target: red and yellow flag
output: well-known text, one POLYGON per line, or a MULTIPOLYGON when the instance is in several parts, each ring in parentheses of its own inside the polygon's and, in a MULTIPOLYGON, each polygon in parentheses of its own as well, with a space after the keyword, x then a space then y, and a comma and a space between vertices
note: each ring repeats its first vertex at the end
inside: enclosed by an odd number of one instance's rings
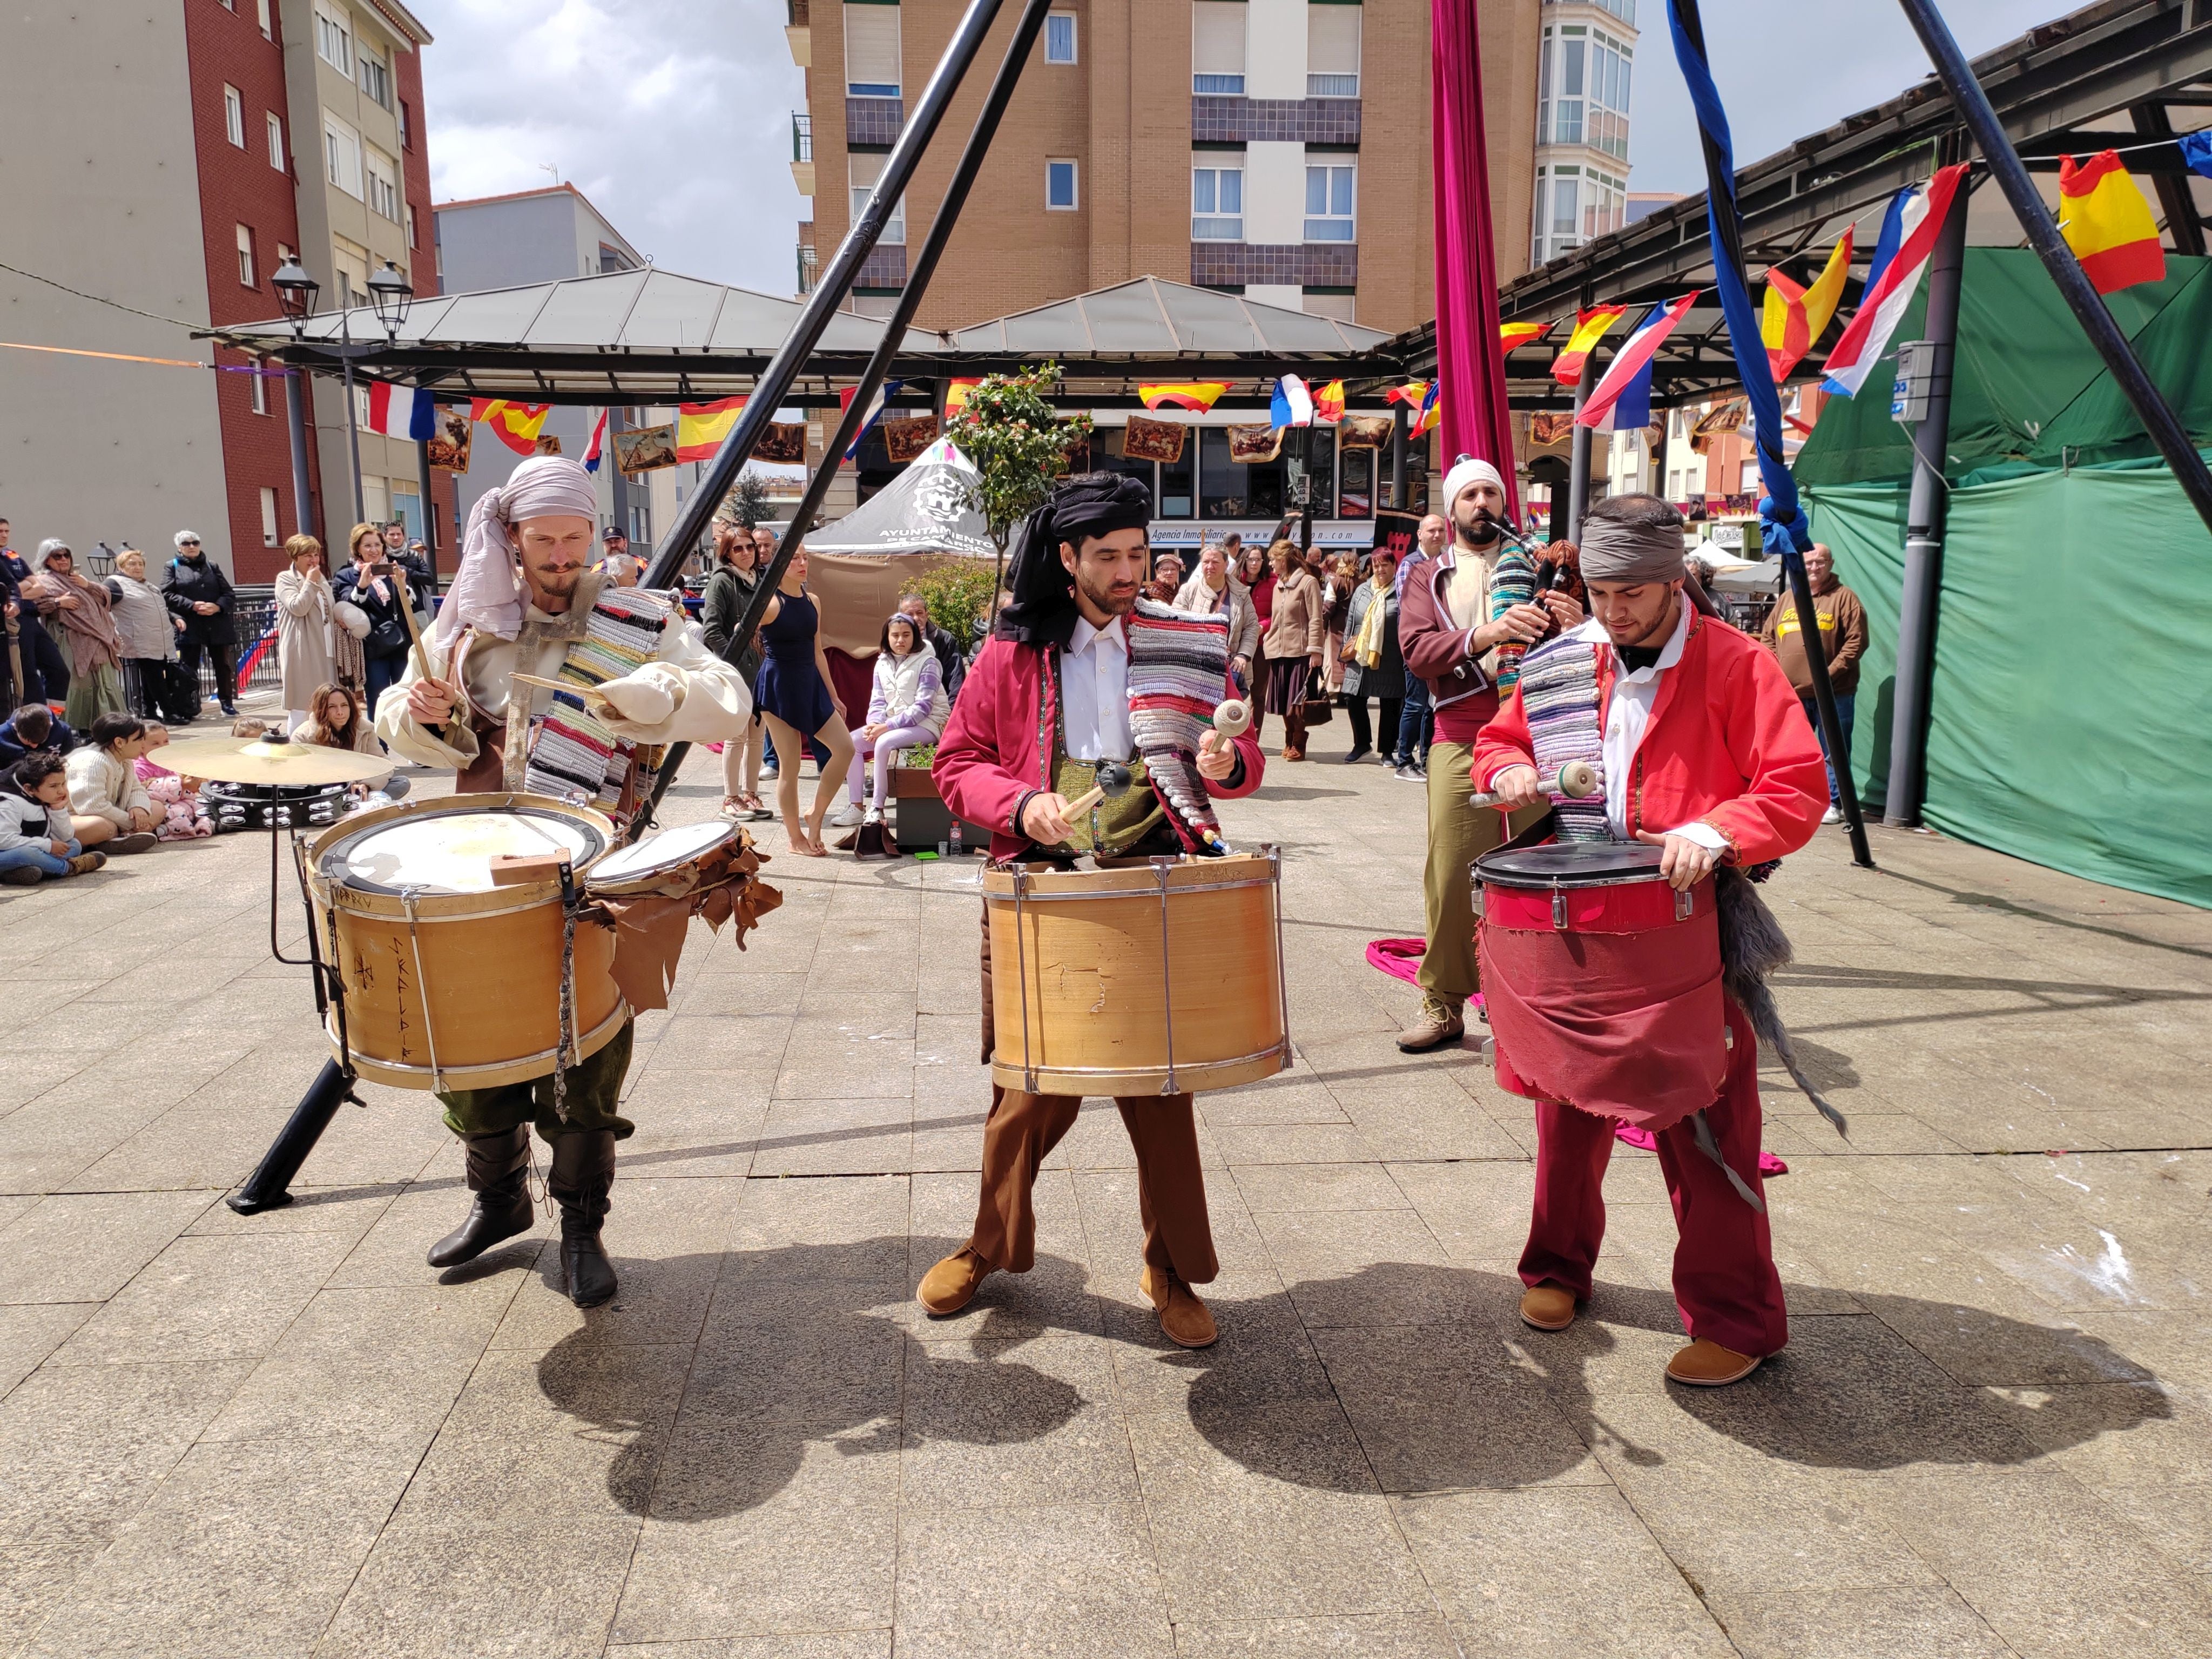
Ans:
POLYGON ((495 436, 508 448, 526 457, 536 454, 536 442, 552 405, 547 404, 526 404, 507 400, 477 398, 471 401, 471 421, 489 425, 495 436))
POLYGON ((735 424, 748 399, 742 396, 711 402, 678 404, 676 457, 679 462, 711 460, 723 441, 735 424))
POLYGON ((944 410, 945 417, 948 422, 966 407, 974 391, 981 383, 980 377, 953 379, 948 381, 944 410))
POLYGON ((2113 149, 2106 149, 2079 166, 2070 155, 2063 160, 2059 175, 2060 229, 2096 291, 2107 295, 2138 283, 2163 280, 2166 270, 2154 218, 2148 203, 2113 149))
POLYGON ((1419 436, 1437 428, 1441 422, 1440 386, 1429 381, 1413 380, 1385 392, 1385 402, 1404 403, 1409 409, 1409 436, 1419 436))
POLYGON ((1334 424, 1340 422, 1346 411, 1346 395, 1343 380, 1336 380, 1313 392, 1315 420, 1322 423, 1334 424))
POLYGON ((1808 287, 1802 287, 1779 270, 1769 269, 1760 331, 1778 386, 1819 339, 1838 307, 1850 272, 1853 243, 1853 229, 1847 226, 1819 277, 1808 287))
POLYGON ((1147 409, 1156 410, 1164 407, 1179 408, 1194 411, 1208 410, 1229 388, 1228 383, 1214 382, 1140 384, 1138 390, 1140 400, 1147 409))
POLYGON ((1500 327, 1501 350, 1508 353, 1545 334, 1552 325, 1547 322, 1519 321, 1504 323, 1500 327))
POLYGON ((1623 305, 1603 305, 1579 312, 1577 325, 1568 343, 1553 362, 1553 376, 1559 384, 1571 387, 1577 385, 1591 350, 1609 330, 1626 314, 1627 307, 1623 305))

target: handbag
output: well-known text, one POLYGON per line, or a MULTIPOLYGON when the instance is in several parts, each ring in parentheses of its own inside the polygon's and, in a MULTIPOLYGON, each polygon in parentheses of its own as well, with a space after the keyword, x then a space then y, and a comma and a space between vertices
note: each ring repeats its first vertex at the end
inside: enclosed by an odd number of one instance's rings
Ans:
POLYGON ((1334 699, 1321 686, 1321 672, 1310 667, 1306 670, 1307 677, 1306 694, 1300 704, 1300 719, 1304 726, 1310 728, 1328 724, 1334 714, 1334 699))

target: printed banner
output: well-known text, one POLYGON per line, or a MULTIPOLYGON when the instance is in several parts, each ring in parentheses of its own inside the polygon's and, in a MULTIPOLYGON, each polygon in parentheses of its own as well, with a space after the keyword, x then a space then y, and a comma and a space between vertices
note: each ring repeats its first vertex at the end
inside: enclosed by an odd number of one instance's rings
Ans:
POLYGON ((1278 459, 1281 450, 1283 429, 1268 423, 1255 425, 1232 425, 1227 428, 1231 462, 1239 464, 1263 464, 1278 459))
POLYGON ((456 406, 440 406, 428 445, 428 456, 432 469, 456 474, 465 474, 469 470, 473 423, 467 410, 456 406))
POLYGON ((780 422, 769 424, 755 447, 751 459, 764 463, 805 465, 807 459, 807 428, 805 422, 780 422))
POLYGON ((933 414, 911 416, 885 416, 880 425, 888 459, 894 465, 904 465, 916 459, 937 437, 939 427, 933 414))
POLYGON ((1378 449, 1391 443, 1394 426, 1393 418, 1388 416, 1360 415, 1346 415, 1340 428, 1340 443, 1343 447, 1378 449))
POLYGON ((1127 423, 1121 449, 1126 459, 1176 464, 1183 459, 1188 428, 1178 422, 1156 420, 1133 415, 1127 423))
POLYGON ((624 474, 635 474, 678 465, 675 425, 670 423, 643 428, 618 432, 612 434, 617 465, 624 474))

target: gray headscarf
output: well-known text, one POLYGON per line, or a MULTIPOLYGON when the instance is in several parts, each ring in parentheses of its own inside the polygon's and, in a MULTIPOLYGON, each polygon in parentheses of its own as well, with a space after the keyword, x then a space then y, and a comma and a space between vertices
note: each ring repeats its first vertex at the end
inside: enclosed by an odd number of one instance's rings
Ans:
POLYGON ((1580 539, 1580 572, 1585 582, 1637 584, 1678 581, 1684 578, 1684 545, 1680 524, 1643 525, 1593 515, 1583 522, 1580 539))

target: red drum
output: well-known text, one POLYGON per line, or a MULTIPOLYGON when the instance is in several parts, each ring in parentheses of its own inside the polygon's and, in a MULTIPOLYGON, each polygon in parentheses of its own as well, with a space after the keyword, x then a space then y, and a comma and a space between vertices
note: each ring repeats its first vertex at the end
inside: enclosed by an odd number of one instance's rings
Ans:
POLYGON ((1659 876, 1662 849, 1639 843, 1564 842, 1487 853, 1474 865, 1479 917, 1478 944, 1485 1006, 1496 1042, 1495 1073, 1501 1086, 1522 1096, 1555 1100, 1656 1132, 1714 1103, 1726 1072, 1725 1007, 1713 880, 1709 877, 1686 892, 1675 892, 1659 876))

